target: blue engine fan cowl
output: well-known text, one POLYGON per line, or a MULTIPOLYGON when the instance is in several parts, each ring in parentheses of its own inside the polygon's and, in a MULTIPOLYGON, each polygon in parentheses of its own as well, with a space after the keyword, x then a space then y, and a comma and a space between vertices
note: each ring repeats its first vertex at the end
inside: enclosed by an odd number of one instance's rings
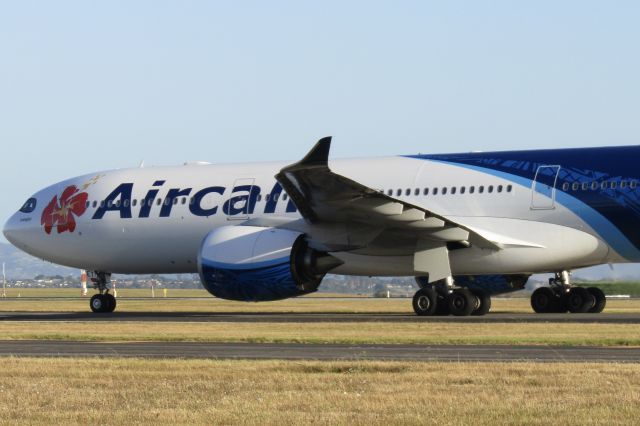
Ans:
POLYGON ((294 297, 309 293, 300 289, 294 281, 288 256, 281 261, 277 261, 260 266, 244 268, 235 268, 236 265, 224 264, 203 260, 200 275, 203 286, 214 296, 225 299, 243 301, 272 301, 294 297))
POLYGON ((201 281, 206 290, 216 297, 230 300, 245 301, 270 301, 299 296, 316 291, 326 272, 341 263, 331 256, 309 249, 302 233, 282 229, 247 226, 223 226, 211 232, 204 238, 198 258, 198 265, 201 281))

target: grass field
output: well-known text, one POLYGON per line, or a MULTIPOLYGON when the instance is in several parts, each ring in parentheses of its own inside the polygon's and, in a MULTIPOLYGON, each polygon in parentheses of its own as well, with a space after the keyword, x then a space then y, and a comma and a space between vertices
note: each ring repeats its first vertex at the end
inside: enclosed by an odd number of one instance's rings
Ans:
POLYGON ((640 331, 636 324, 524 323, 457 323, 449 322, 427 323, 385 322, 344 323, 248 322, 127 322, 99 323, 82 321, 66 322, 47 322, 33 321, 25 322, 3 321, 0 325, 0 335, 3 340, 63 340, 119 342, 144 341, 239 342, 268 343, 321 343, 370 344, 498 344, 521 345, 531 344, 552 345, 635 346, 640 346, 640 331))
MULTIPOLYGON (((150 298, 150 290, 142 289, 118 290, 118 312, 204 312, 217 313, 233 312, 262 313, 266 312, 295 313, 396 313, 413 314, 410 298, 363 298, 317 293, 308 296, 273 302, 252 303, 228 301, 212 297, 205 290, 188 290, 170 289, 167 294, 169 298, 164 298, 161 291, 156 291, 156 298, 150 298), (338 297, 330 300, 326 297, 338 297)), ((79 297, 79 289, 8 289, 8 299, 0 299, 0 312, 32 311, 85 312, 89 310, 89 297, 79 297), (44 298, 36 301, 32 298, 44 298)), ((532 311, 528 298, 493 298, 491 312, 520 313, 532 311)), ((618 313, 633 312, 640 313, 640 298, 629 300, 608 300, 605 312, 618 313)))
MULTIPOLYGON (((96 322, 79 320, 66 322, 56 321, 0 321, 0 335, 2 339, 21 340, 29 339, 99 341, 121 342, 128 341, 179 341, 293 343, 406 344, 517 344, 636 346, 640 346, 640 329, 637 325, 602 323, 469 323, 447 322, 360 322, 356 323, 332 322, 313 323, 289 322, 206 322, 138 321, 96 322)), ((170 299, 132 299, 120 294, 118 300, 118 312, 191 312, 209 314, 233 312, 242 313, 351 313, 412 314, 411 301, 407 299, 376 299, 354 298, 327 299, 316 296, 266 303, 250 303, 232 302, 214 298, 188 299, 203 294, 192 290, 175 290, 181 297, 170 299)), ((0 311, 55 311, 88 312, 88 298, 62 299, 20 299, 0 299, 0 311)), ((491 312, 532 312, 527 299, 503 299, 495 298, 491 312)), ((640 312, 640 300, 611 300, 605 312, 640 312)), ((64 294, 69 290, 60 290, 57 295, 64 294)), ((137 297, 136 292, 128 297, 137 297)))
POLYGON ((394 362, 309 362, 185 360, 4 358, 0 371, 0 424, 178 424, 333 424, 341 425, 436 424, 440 425, 555 424, 576 425, 595 424, 636 424, 640 411, 640 365, 632 364, 432 363, 394 362))

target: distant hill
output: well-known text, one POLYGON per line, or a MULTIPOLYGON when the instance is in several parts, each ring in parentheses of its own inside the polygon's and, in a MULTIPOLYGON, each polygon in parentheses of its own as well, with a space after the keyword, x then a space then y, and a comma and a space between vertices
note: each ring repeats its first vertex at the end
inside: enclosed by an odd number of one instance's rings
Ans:
POLYGON ((80 272, 76 269, 60 266, 34 257, 21 251, 10 244, 4 243, 0 243, 0 264, 4 262, 6 271, 7 279, 17 279, 32 278, 38 275, 48 275, 46 276, 59 275, 63 276, 72 275, 78 275, 80 272))

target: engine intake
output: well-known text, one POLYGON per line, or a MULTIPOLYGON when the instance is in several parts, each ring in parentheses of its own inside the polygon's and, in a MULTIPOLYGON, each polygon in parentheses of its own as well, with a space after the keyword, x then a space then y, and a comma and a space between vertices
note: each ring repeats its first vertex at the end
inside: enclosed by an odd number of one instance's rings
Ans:
POLYGON ((247 301, 273 301, 298 296, 316 291, 326 273, 343 262, 328 254, 311 249, 301 233, 283 229, 248 226, 223 226, 209 233, 203 241, 198 258, 198 267, 202 284, 214 296, 230 300, 247 301))

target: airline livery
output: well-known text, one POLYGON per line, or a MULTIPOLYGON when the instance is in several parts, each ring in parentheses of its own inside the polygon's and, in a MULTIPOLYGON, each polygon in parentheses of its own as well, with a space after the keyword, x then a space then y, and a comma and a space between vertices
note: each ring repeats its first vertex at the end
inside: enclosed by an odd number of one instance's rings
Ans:
POLYGON ((481 315, 489 312, 492 295, 521 289, 533 273, 555 273, 549 287, 537 288, 530 301, 535 312, 602 312, 607 299, 599 289, 571 286, 569 270, 598 264, 640 261, 640 202, 638 186, 640 175, 635 159, 640 158, 638 146, 406 156, 336 160, 328 161, 331 138, 324 138, 300 161, 294 164, 264 163, 233 165, 190 163, 176 167, 154 167, 107 171, 69 179, 37 192, 5 223, 4 236, 19 249, 45 260, 89 271, 96 292, 89 304, 94 312, 113 312, 117 303, 110 291, 110 274, 199 273, 203 286, 216 297, 242 301, 270 301, 303 295, 316 291, 326 273, 373 276, 414 276, 419 287, 412 301, 416 315, 481 315))

